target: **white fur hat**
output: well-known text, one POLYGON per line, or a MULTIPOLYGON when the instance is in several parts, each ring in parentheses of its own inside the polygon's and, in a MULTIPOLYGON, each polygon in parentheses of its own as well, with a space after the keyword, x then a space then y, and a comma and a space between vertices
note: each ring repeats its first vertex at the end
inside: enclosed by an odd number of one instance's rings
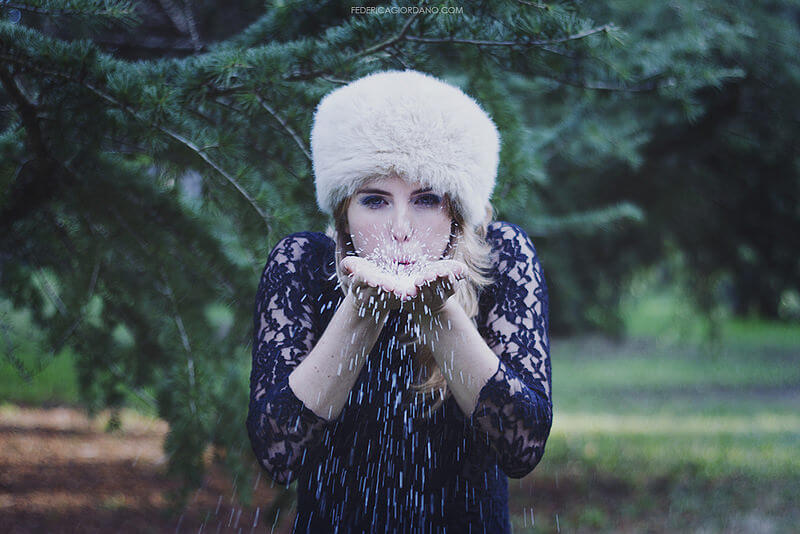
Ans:
POLYGON ((417 181, 441 194, 447 194, 467 224, 476 225, 483 222, 496 179, 500 144, 499 135, 493 121, 474 100, 455 87, 423 73, 409 70, 379 72, 361 78, 331 92, 322 99, 316 110, 311 135, 311 144, 317 201, 322 211, 331 215, 338 203, 355 193, 365 180, 394 172, 407 181, 417 181))

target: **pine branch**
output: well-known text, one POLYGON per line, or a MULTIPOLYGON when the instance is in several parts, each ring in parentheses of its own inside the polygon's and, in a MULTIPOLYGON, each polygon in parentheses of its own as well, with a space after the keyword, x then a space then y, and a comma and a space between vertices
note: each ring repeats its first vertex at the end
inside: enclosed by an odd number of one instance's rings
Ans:
POLYGON ((137 48, 153 51, 172 51, 184 53, 189 52, 201 52, 206 49, 202 44, 199 49, 191 39, 181 38, 168 38, 151 35, 132 37, 125 35, 119 35, 106 34, 93 40, 95 44, 105 47, 117 47, 121 46, 137 48))
MULTIPOLYGON (((61 338, 52 348, 50 352, 51 357, 54 357, 57 353, 61 351, 69 338, 85 320, 87 314, 84 312, 79 316, 67 330, 61 338)), ((87 294, 85 298, 85 303, 82 309, 88 305, 94 293, 101 263, 100 257, 98 256, 94 265, 87 294)))
POLYGON ((49 155, 41 128, 40 129, 38 118, 38 110, 34 103, 23 93, 23 89, 19 86, 16 79, 13 74, 9 72, 4 68, 0 68, 0 80, 5 90, 14 102, 14 105, 28 134, 27 138, 30 143, 31 150, 37 155, 37 159, 44 161, 49 159, 49 155))
POLYGON ((407 62, 403 56, 402 52, 393 47, 388 47, 386 50, 396 61, 402 65, 404 69, 411 69, 414 67, 409 63, 407 62))
POLYGON ((115 362, 107 367, 107 368, 116 380, 116 384, 123 385, 127 391, 133 394, 138 398, 146 405, 155 412, 158 413, 158 403, 155 397, 140 387, 132 387, 127 385, 129 378, 129 373, 125 372, 119 362, 115 362))
POLYGON ((197 412, 195 400, 196 392, 196 383, 194 359, 189 337, 178 309, 174 294, 163 267, 159 271, 166 290, 166 294, 172 306, 175 321, 185 350, 187 354, 187 367, 191 392, 189 400, 192 414, 196 415, 197 412))
POLYGON ((255 92, 255 95, 258 101, 267 112, 275 118, 292 138, 306 157, 310 163, 312 159, 310 151, 305 145, 303 141, 296 132, 266 101, 259 92, 255 92))
POLYGON ((558 39, 544 40, 531 40, 519 41, 515 40, 505 41, 472 39, 468 39, 451 37, 426 37, 407 35, 402 39, 412 42, 418 42, 428 44, 463 44, 479 46, 514 47, 521 47, 525 48, 534 47, 543 47, 582 39, 595 34, 608 32, 615 29, 614 24, 606 24, 585 31, 563 37, 558 39))
POLYGON ((321 79, 337 85, 346 85, 350 82, 349 81, 328 76, 323 75, 319 77, 321 79))
MULTIPOLYGON (((153 257, 153 251, 149 244, 145 242, 133 228, 120 214, 117 210, 106 209, 107 212, 113 215, 122 228, 127 231, 142 251, 145 256, 153 257)), ((224 277, 216 271, 212 271, 217 277, 219 285, 224 286, 230 294, 235 294, 236 292, 231 281, 224 277)), ((89 231, 92 235, 94 240, 97 240, 97 234, 94 230, 92 223, 81 213, 81 217, 89 231)), ((129 263, 133 263, 132 259, 128 258, 129 263)), ((154 211, 150 213, 156 213, 154 211)))
MULTIPOLYGON (((16 108, 26 132, 26 139, 35 157, 31 162, 33 167, 29 175, 21 180, 15 180, 9 191, 6 206, 0 213, 0 228, 4 229, 7 235, 14 235, 8 230, 13 222, 30 212, 57 194, 64 185, 75 182, 75 176, 64 163, 52 156, 39 123, 39 109, 27 96, 17 82, 16 77, 4 68, 0 66, 0 82, 16 108)), ((18 168, 20 177, 24 165, 18 168)))
MULTIPOLYGON (((27 368, 24 362, 14 354, 16 349, 11 339, 10 332, 11 329, 5 321, 0 318, 0 325, 6 345, 6 350, 4 351, 4 355, 7 360, 15 370, 18 376, 23 379, 26 383, 30 383, 35 374, 27 368)), ((3 317, 4 318, 6 314, 4 312, 3 317)))
POLYGON ((659 83, 656 79, 659 75, 649 77, 635 84, 629 85, 623 85, 613 84, 602 81, 595 81, 573 80, 566 78, 545 74, 535 74, 539 77, 548 79, 562 84, 585 89, 614 92, 627 92, 631 93, 644 92, 651 92, 661 88, 674 86, 676 82, 670 79, 663 83, 659 83))
POLYGON ((585 58, 573 52, 560 48, 549 46, 540 46, 541 50, 557 55, 573 60, 580 60, 585 58))
MULTIPOLYGON (((399 32, 395 36, 391 37, 383 42, 375 45, 364 50, 356 55, 358 57, 373 54, 386 48, 391 46, 405 38, 408 31, 411 25, 422 11, 418 11, 409 17, 399 32)), ((422 1, 419 5, 420 6, 427 2, 422 1)))
POLYGON ((88 0, 74 0, 65 3, 51 0, 30 0, 26 2, 1 2, 5 7, 39 15, 58 16, 68 16, 86 18, 102 17, 117 20, 126 24, 134 24, 138 22, 138 18, 135 12, 135 6, 132 2, 123 0, 108 0, 103 2, 88 0))
POLYGON ((136 242, 138 246, 142 249, 146 256, 152 256, 152 251, 147 243, 145 243, 131 227, 124 218, 120 215, 118 211, 114 210, 112 211, 110 210, 114 217, 118 222, 133 238, 136 242))
POLYGON ((50 301, 60 314, 66 316, 67 312, 66 306, 56 290, 41 273, 44 269, 35 254, 31 251, 30 257, 33 261, 36 267, 32 272, 33 277, 39 280, 39 282, 48 298, 50 301))
MULTIPOLYGON (((294 178, 299 181, 301 180, 294 170, 287 166, 286 162, 281 159, 276 159, 261 151, 254 147, 251 147, 258 155, 263 160, 269 160, 279 165, 290 175, 294 178)), ((235 112, 245 119, 250 121, 251 117, 245 110, 217 98, 213 102, 225 108, 235 112)))
POLYGON ((11 56, 4 54, 0 54, 0 58, 15 63, 24 65, 42 74, 58 77, 80 85, 102 99, 127 113, 141 122, 158 130, 194 153, 208 165, 227 180, 249 203, 265 223, 269 232, 271 232, 271 225, 267 215, 234 177, 219 164, 208 156, 201 148, 192 141, 181 134, 165 126, 152 123, 138 113, 135 109, 96 87, 90 82, 84 79, 78 79, 68 74, 31 65, 11 56))
POLYGON ((549 10, 551 8, 550 7, 544 4, 538 2, 534 2, 523 0, 517 0, 518 3, 529 6, 535 7, 541 9, 549 10))
POLYGON ((248 202, 259 215, 265 223, 269 233, 272 231, 268 216, 258 205, 255 201, 237 180, 220 165, 213 160, 200 148, 193 142, 180 134, 160 125, 153 125, 158 129, 191 150, 210 166, 231 183, 248 202))
MULTIPOLYGON (((407 33, 413 23, 419 16, 422 11, 417 11, 408 18, 397 34, 383 41, 348 56, 344 61, 349 62, 378 52, 390 47, 406 38, 407 33)), ((297 81, 313 79, 325 74, 330 74, 329 69, 319 69, 314 71, 298 72, 296 71, 282 77, 287 81, 297 81)), ((418 4, 420 6, 427 2, 423 1, 418 4)))
POLYGON ((640 222, 644 220, 644 213, 639 207, 629 202, 620 202, 616 204, 593 210, 557 216, 537 216, 532 219, 532 223, 535 229, 533 234, 544 236, 566 231, 588 233, 596 231, 607 225, 627 220, 635 222, 640 222))

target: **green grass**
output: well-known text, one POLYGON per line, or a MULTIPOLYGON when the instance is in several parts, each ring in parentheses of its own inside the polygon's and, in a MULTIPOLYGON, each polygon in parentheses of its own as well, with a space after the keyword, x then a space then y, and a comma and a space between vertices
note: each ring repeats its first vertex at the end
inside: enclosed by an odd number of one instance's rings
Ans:
POLYGON ((714 332, 715 324, 719 329, 719 340, 731 344, 773 348, 796 349, 800 346, 800 323, 769 321, 756 318, 736 318, 720 308, 713 312, 714 321, 695 307, 679 288, 662 289, 657 291, 648 288, 644 291, 634 292, 623 298, 622 311, 628 337, 654 339, 664 343, 708 343, 709 335, 714 332))
POLYGON ((709 342, 696 312, 667 295, 653 295, 628 308, 628 339, 618 343, 599 336, 552 340, 551 350, 553 377, 554 422, 544 459, 532 474, 521 481, 510 480, 510 495, 514 532, 792 532, 800 522, 796 501, 800 489, 800 325, 721 318, 718 338, 709 342))
POLYGON ((796 323, 773 322, 756 319, 746 319, 730 318, 723 323, 723 336, 729 343, 743 343, 751 345, 766 345, 770 347, 782 347, 796 350, 800 345, 800 326, 796 323))
POLYGON ((32 323, 29 313, 13 309, 9 302, 0 300, 0 314, 3 326, 3 355, 0 359, 0 402, 38 405, 59 404, 75 404, 78 400, 77 376, 74 363, 76 358, 71 350, 65 349, 56 354, 48 353, 42 349, 41 334, 32 323))

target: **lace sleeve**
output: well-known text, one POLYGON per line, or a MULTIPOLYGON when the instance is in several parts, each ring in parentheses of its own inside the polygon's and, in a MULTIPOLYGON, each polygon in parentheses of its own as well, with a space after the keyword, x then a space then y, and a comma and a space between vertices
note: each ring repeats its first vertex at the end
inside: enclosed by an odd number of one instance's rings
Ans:
POLYGON ((295 396, 288 383, 288 376, 316 343, 312 285, 309 270, 315 263, 313 243, 308 234, 292 234, 279 242, 271 252, 259 283, 255 305, 249 411, 246 424, 252 447, 257 459, 277 483, 290 483, 301 469, 310 445, 318 442, 327 422, 311 411, 295 396))
POLYGON ((503 223, 490 227, 489 236, 498 243, 495 247, 497 269, 494 284, 488 292, 489 306, 479 330, 500 359, 497 370, 480 392, 477 404, 472 416, 473 426, 484 432, 497 455, 499 467, 510 477, 519 478, 529 473, 541 459, 552 422, 552 411, 548 324, 548 298, 546 285, 534 246, 525 232, 515 225, 503 223))

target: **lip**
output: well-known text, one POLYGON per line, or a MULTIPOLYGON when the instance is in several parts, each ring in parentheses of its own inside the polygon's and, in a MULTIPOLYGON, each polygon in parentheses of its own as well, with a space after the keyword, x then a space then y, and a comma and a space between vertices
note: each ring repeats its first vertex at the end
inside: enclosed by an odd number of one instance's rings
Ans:
POLYGON ((412 265, 416 263, 416 261, 412 260, 400 259, 402 260, 395 260, 395 263, 402 265, 412 265))

